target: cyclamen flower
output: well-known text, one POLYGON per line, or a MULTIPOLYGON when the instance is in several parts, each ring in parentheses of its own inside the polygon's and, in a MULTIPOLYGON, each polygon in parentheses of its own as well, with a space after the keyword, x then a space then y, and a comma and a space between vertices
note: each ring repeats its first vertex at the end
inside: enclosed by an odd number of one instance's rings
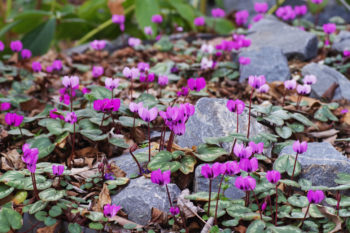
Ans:
POLYGON ((93 66, 92 71, 92 76, 95 78, 97 78, 103 75, 104 72, 104 68, 101 66, 93 66))
POLYGON ((267 93, 269 90, 270 89, 268 84, 265 84, 261 86, 258 91, 261 93, 267 93))
POLYGON ((152 27, 151 26, 148 26, 144 27, 144 33, 147 35, 152 35, 153 33, 152 27))
POLYGON ((235 182, 235 186, 239 189, 243 191, 251 191, 255 189, 256 185, 256 180, 253 178, 249 176, 244 177, 240 176, 236 178, 235 182))
POLYGON ((119 83, 119 79, 106 78, 105 81, 105 87, 110 90, 112 91, 114 89, 118 87, 119 83))
POLYGON ((276 12, 276 16, 279 18, 283 19, 283 20, 287 21, 295 19, 296 15, 296 14, 293 9, 290 5, 286 5, 288 6, 279 7, 276 12))
POLYGON ((258 14, 253 17, 253 22, 258 22, 262 19, 264 18, 264 14, 258 14))
POLYGON ((53 67, 51 66, 47 66, 46 68, 46 72, 49 73, 53 72, 53 67))
POLYGON ((61 176, 63 174, 64 170, 64 166, 62 165, 52 165, 52 169, 53 175, 57 176, 61 176))
POLYGON ((244 47, 249 47, 251 44, 251 40, 247 38, 244 35, 234 34, 232 36, 232 48, 235 48, 233 49, 238 50, 244 47))
POLYGON ((312 3, 316 4, 320 4, 324 1, 322 0, 311 0, 312 3))
POLYGON ((316 83, 317 81, 317 80, 316 76, 312 75, 306 75, 303 80, 304 84, 311 85, 316 83))
POLYGON ((50 118, 55 119, 60 118, 58 119, 64 120, 64 116, 63 116, 59 114, 54 113, 57 112, 57 108, 53 108, 55 109, 50 110, 49 114, 50 118))
POLYGON ((180 91, 177 92, 177 96, 184 96, 184 97, 188 95, 189 93, 189 88, 187 87, 182 87, 180 91))
POLYGON ((250 146, 244 147, 244 145, 243 144, 239 144, 237 143, 234 148, 234 153, 237 157, 242 158, 248 158, 252 155, 253 151, 253 150, 250 146))
POLYGON ((13 40, 10 44, 10 47, 13 52, 20 52, 22 50, 23 46, 22 42, 18 40, 14 41, 13 40))
POLYGON ((22 158, 23 162, 25 162, 27 166, 27 168, 31 173, 35 173, 36 169, 36 165, 38 158, 38 156, 39 152, 37 148, 30 148, 29 144, 24 144, 22 147, 23 154, 22 158))
POLYGON ((201 68, 202 70, 213 69, 215 65, 215 62, 212 61, 205 57, 203 57, 201 61, 201 68))
POLYGON ((171 171, 169 170, 162 172, 161 169, 157 169, 157 170, 151 172, 151 179, 152 183, 154 183, 160 185, 165 185, 170 183, 170 181, 171 171))
POLYGON ((125 20, 125 16, 123 15, 116 15, 118 14, 112 16, 112 22, 116 24, 119 24, 120 26, 120 30, 123 31, 125 30, 125 24, 124 26, 125 20))
POLYGON ((169 82, 168 77, 165 75, 159 75, 158 80, 158 84, 161 86, 166 86, 169 82))
POLYGON ((203 44, 200 49, 201 52, 204 53, 212 54, 214 51, 214 47, 212 45, 208 44, 203 44))
POLYGON ((106 41, 102 40, 95 40, 90 43, 90 47, 94 50, 95 50, 99 51, 104 49, 106 45, 106 41))
POLYGON ((349 112, 349 110, 347 109, 342 109, 341 112, 341 114, 345 114, 349 112))
POLYGON ((252 153, 254 154, 256 153, 260 154, 263 153, 264 147, 264 143, 262 142, 256 144, 255 142, 251 141, 249 143, 249 147, 253 148, 252 149, 252 153))
POLYGON ((309 202, 314 204, 318 204, 322 202, 322 201, 325 197, 324 193, 322 192, 324 191, 318 190, 309 190, 307 194, 307 197, 309 202))
POLYGON ((150 67, 148 63, 143 62, 139 62, 137 66, 137 67, 140 72, 144 72, 149 70, 150 67))
POLYGON ((79 86, 79 78, 76 76, 64 76, 62 82, 63 86, 65 86, 67 88, 77 89, 79 86))
POLYGON ((223 168, 223 165, 217 162, 218 163, 215 163, 211 166, 208 164, 203 165, 201 168, 201 172, 202 176, 208 179, 213 179, 222 174, 225 172, 223 168))
POLYGON ((71 112, 67 113, 67 114, 65 118, 65 121, 71 124, 75 124, 73 123, 77 122, 77 117, 75 113, 76 112, 71 112))
POLYGON ((284 87, 288 90, 292 90, 296 88, 297 84, 295 80, 293 78, 292 80, 288 80, 284 82, 284 87))
POLYGON ((258 161, 255 157, 250 159, 244 158, 242 158, 239 163, 239 167, 240 169, 249 173, 251 172, 255 172, 258 168, 258 161))
POLYGON ((143 108, 143 104, 142 102, 138 103, 131 102, 129 105, 129 107, 130 111, 134 113, 137 112, 138 112, 139 109, 143 108))
POLYGON ((141 45, 141 40, 137 38, 131 37, 128 39, 128 45, 131 47, 135 47, 141 45))
POLYGON ((60 60, 55 60, 52 64, 53 71, 54 70, 60 71, 61 70, 63 65, 62 66, 62 61, 60 60))
POLYGON ((172 206, 169 211, 173 216, 175 216, 179 214, 180 213, 180 209, 176 206, 172 206))
POLYGON ((181 104, 179 107, 175 106, 173 107, 169 106, 165 112, 162 111, 158 114, 164 119, 165 123, 169 128, 172 131, 177 135, 183 135, 185 132, 186 128, 185 124, 189 117, 193 115, 195 111, 194 106, 191 104, 187 103, 185 104, 181 104))
POLYGON ((249 78, 248 82, 250 86, 256 89, 258 89, 263 85, 265 84, 266 80, 264 75, 259 75, 261 76, 249 76, 249 78))
POLYGON ((327 23, 329 24, 325 24, 323 25, 323 29, 326 35, 327 33, 328 35, 334 33, 336 30, 336 24, 332 23, 327 23))
POLYGON ((13 126, 16 127, 20 126, 22 122, 24 117, 20 115, 18 115, 15 113, 6 113, 5 117, 5 121, 9 126, 13 126))
POLYGON ((241 26, 247 23, 249 15, 249 12, 247 10, 244 10, 236 12, 235 17, 236 22, 237 26, 241 26))
POLYGON ((104 179, 107 180, 115 180, 115 178, 113 174, 114 173, 105 173, 104 175, 104 179))
POLYGON ((343 52, 343 56, 346 57, 350 57, 350 50, 344 50, 343 52))
POLYGON ((6 111, 10 109, 11 108, 11 104, 8 102, 4 102, 0 104, 0 111, 6 111))
POLYGON ((5 48, 5 46, 3 42, 1 40, 0 43, 0 51, 3 51, 5 48))
POLYGON ((163 22, 163 19, 161 15, 157 14, 155 15, 153 15, 151 21, 154 23, 159 24, 163 22))
POLYGON ((225 11, 223 9, 219 8, 216 8, 211 10, 212 17, 217 18, 221 18, 225 17, 225 11))
POLYGON ((140 77, 140 82, 146 82, 150 83, 154 81, 155 77, 155 74, 153 73, 149 73, 148 75, 144 74, 141 74, 140 77))
POLYGON ((238 99, 236 100, 229 100, 226 105, 229 110, 229 111, 234 112, 238 114, 242 114, 244 110, 245 106, 245 103, 242 101, 238 99))
POLYGON ((277 182, 281 179, 281 175, 279 171, 275 170, 270 170, 272 171, 267 171, 266 176, 267 180, 271 183, 273 184, 277 184, 277 182))
POLYGON ((31 58, 32 54, 30 50, 28 49, 23 49, 21 52, 22 59, 27 59, 31 58))
POLYGON ((110 111, 118 111, 120 107, 120 103, 121 103, 120 99, 112 99, 104 98, 106 99, 99 100, 95 100, 93 104, 94 109, 97 111, 105 112, 110 111))
POLYGON ((307 12, 307 6, 305 5, 299 5, 301 6, 296 6, 294 7, 294 11, 297 16, 302 16, 306 14, 307 12))
POLYGON ((42 68, 40 62, 33 62, 32 65, 32 70, 35 72, 40 72, 42 68))
POLYGON ((228 161, 230 162, 226 162, 225 165, 226 166, 225 175, 227 175, 232 176, 237 174, 241 172, 240 171, 239 164, 235 161, 228 161))
POLYGON ((310 93, 311 91, 311 86, 306 84, 302 85, 297 85, 297 90, 298 94, 302 95, 306 95, 310 93))
POLYGON ((265 2, 257 2, 254 4, 254 8, 257 13, 259 13, 263 14, 267 12, 268 8, 268 4, 265 2))
POLYGON ((112 217, 116 216, 116 215, 119 211, 121 208, 121 207, 114 204, 115 205, 107 204, 105 205, 104 206, 103 211, 104 215, 108 218, 112 218, 112 217))
POLYGON ((91 90, 85 87, 82 89, 82 93, 85 94, 87 94, 91 92, 91 90))
POLYGON ((206 84, 206 82, 204 78, 202 77, 198 77, 200 78, 190 78, 187 83, 189 88, 193 91, 197 91, 198 92, 203 89, 205 88, 206 84))
POLYGON ((136 68, 132 68, 130 69, 129 67, 125 67, 123 70, 123 73, 124 77, 134 79, 136 79, 140 74, 139 70, 136 68))
POLYGON ((194 25, 198 27, 200 26, 204 26, 205 24, 205 18, 201 16, 202 17, 198 17, 194 19, 194 25))
POLYGON ((246 65, 250 64, 251 61, 249 57, 239 57, 239 63, 242 65, 246 65))
POLYGON ((296 153, 301 154, 305 153, 307 150, 307 148, 308 146, 306 141, 304 141, 300 143, 300 141, 298 140, 294 142, 293 145, 293 149, 296 153))
POLYGON ((158 111, 156 107, 153 107, 153 108, 149 110, 146 108, 143 107, 138 110, 138 113, 141 118, 142 119, 147 122, 150 122, 156 119, 158 115, 158 111))

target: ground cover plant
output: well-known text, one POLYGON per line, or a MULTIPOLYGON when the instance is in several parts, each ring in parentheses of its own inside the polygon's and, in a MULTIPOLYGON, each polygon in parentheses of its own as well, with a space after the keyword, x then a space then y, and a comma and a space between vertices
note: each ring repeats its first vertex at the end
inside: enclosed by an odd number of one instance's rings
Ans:
MULTIPOLYGON (((350 227, 349 191, 350 187, 349 154, 350 97, 347 93, 350 86, 350 50, 349 21, 338 16, 321 21, 332 1, 311 0, 299 5, 289 5, 287 1, 253 3, 251 9, 222 9, 215 6, 207 16, 186 1, 128 0, 124 1, 87 1, 74 7, 69 1, 39 1, 34 5, 24 5, 19 14, 12 11, 11 4, 22 2, 8 1, 2 5, 7 22, 1 30, 0 97, 0 232, 84 232, 87 228, 103 232, 348 232, 350 227), (76 41, 76 45, 92 40, 81 47, 58 52, 67 36, 76 41), (284 38, 280 35, 271 38, 271 29, 282 34, 293 33, 284 38), (117 35, 118 39, 113 42, 103 39, 117 35), (65 23, 73 24, 70 32, 65 23), (108 13, 97 16, 99 11, 108 13), (96 20, 92 26, 88 20, 96 20), (254 33, 260 33, 257 40, 254 33)), ((341 1, 340 9, 349 9, 348 2, 341 1)))

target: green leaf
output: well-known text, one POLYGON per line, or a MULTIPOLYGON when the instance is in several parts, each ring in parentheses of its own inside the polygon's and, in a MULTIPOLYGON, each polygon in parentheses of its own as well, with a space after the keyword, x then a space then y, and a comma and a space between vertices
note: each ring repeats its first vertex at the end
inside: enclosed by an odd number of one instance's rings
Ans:
MULTIPOLYGON (((344 208, 347 207, 349 207, 350 205, 350 197, 344 196, 342 196, 340 202, 340 206, 344 208)), ((328 204, 332 206, 336 206, 337 204, 337 200, 336 200, 332 198, 327 198, 325 199, 328 204)))
POLYGON ((132 223, 127 223, 129 224, 125 224, 123 227, 123 228, 129 230, 134 229, 138 226, 137 225, 132 223))
POLYGON ((12 229, 17 230, 22 228, 23 224, 23 220, 21 214, 11 208, 2 208, 2 209, 0 213, 0 232, 9 232, 11 228, 12 229))
POLYGON ((309 11, 313 14, 317 14, 317 13, 322 11, 327 5, 328 4, 328 0, 323 0, 321 4, 315 4, 310 1, 312 0, 307 0, 307 3, 309 11))
POLYGON ((35 137, 31 140, 28 140, 32 148, 38 148, 39 152, 39 156, 38 154, 39 159, 41 159, 52 153, 51 152, 55 149, 55 144, 52 143, 48 137, 46 137, 42 136, 44 137, 35 137))
POLYGON ((304 125, 297 123, 289 124, 288 122, 287 125, 290 129, 291 128, 292 131, 296 133, 300 133, 303 132, 305 127, 304 126, 304 125))
POLYGON ((104 217, 103 213, 99 212, 91 211, 89 213, 85 215, 88 218, 93 221, 102 221, 104 217))
POLYGON ((160 102, 152 95, 147 93, 143 93, 134 101, 137 103, 138 103, 142 102, 144 107, 151 108, 152 108, 158 104, 160 102))
POLYGON ((104 87, 100 86, 95 86, 91 87, 91 92, 89 94, 93 96, 96 100, 99 99, 111 98, 112 94, 112 92, 104 87))
POLYGON ((88 138, 93 141, 101 141, 107 139, 108 135, 109 134, 105 134, 99 135, 103 132, 100 130, 81 130, 80 133, 84 136, 88 138))
POLYGON ((238 225, 239 223, 239 219, 230 219, 232 220, 227 220, 222 222, 222 225, 228 227, 233 227, 238 225))
POLYGON ((20 129, 18 128, 14 129, 13 129, 9 131, 8 130, 8 134, 13 135, 21 135, 21 130, 22 132, 22 134, 29 137, 34 136, 34 134, 32 134, 29 130, 25 129, 18 130, 20 129))
POLYGON ((314 126, 313 122, 311 122, 308 118, 303 115, 299 113, 295 113, 291 114, 291 117, 307 126, 314 126))
POLYGON ((320 212, 315 204, 311 204, 310 207, 309 211, 309 215, 314 218, 321 218, 326 217, 322 214, 320 213, 322 212, 320 212))
POLYGON ((268 227, 269 233, 271 230, 271 233, 300 233, 302 232, 298 227, 292 226, 291 225, 278 227, 271 225, 268 227))
MULTIPOLYGON (((118 121, 122 126, 127 127, 133 127, 134 118, 132 117, 125 116, 121 116, 118 121)), ((135 119, 135 127, 138 127, 142 125, 147 125, 147 122, 144 121, 140 119, 135 119)))
POLYGON ((159 169, 163 170, 161 171, 171 170, 172 173, 177 171, 180 167, 180 163, 177 161, 173 161, 173 154, 167 151, 161 151, 155 155, 148 164, 147 168, 152 171, 159 169))
POLYGON ((39 196, 41 200, 46 201, 56 201, 64 197, 66 193, 66 191, 64 190, 56 190, 52 188, 50 188, 48 189, 43 191, 39 193, 39 196))
POLYGON ((62 209, 58 206, 56 205, 52 207, 51 208, 49 211, 49 215, 54 218, 57 217, 62 214, 62 209))
POLYGON ((265 228, 265 222, 264 222, 261 220, 256 220, 252 222, 247 229, 246 233, 252 233, 263 232, 265 228))
POLYGON ((314 118, 324 122, 327 122, 328 120, 333 121, 339 121, 337 117, 331 112, 328 106, 325 105, 323 106, 317 110, 314 116, 314 118))
POLYGON ((140 28, 143 30, 146 26, 151 26, 153 30, 154 34, 157 34, 157 28, 155 24, 151 22, 151 19, 153 15, 158 14, 160 13, 159 2, 160 1, 154 0, 135 0, 135 16, 140 28))
POLYGON ((68 231, 71 233, 81 233, 82 231, 82 230, 81 226, 77 223, 69 223, 68 227, 68 231))
POLYGON ((263 117, 263 119, 277 126, 282 126, 284 124, 284 120, 283 119, 276 115, 268 115, 270 116, 263 117))
POLYGON ((195 16, 195 12, 193 8, 187 3, 185 3, 181 0, 171 0, 173 1, 168 1, 171 6, 176 9, 177 13, 183 18, 184 18, 191 27, 194 28, 194 24, 193 24, 195 16))
POLYGON ((6 197, 12 193, 14 189, 14 187, 10 187, 4 184, 0 184, 0 199, 2 199, 6 197))
POLYGON ((288 126, 284 126, 282 127, 276 127, 276 133, 281 137, 284 139, 288 139, 292 134, 292 132, 291 128, 287 127, 288 126))
POLYGON ((24 48, 30 49, 34 57, 35 56, 45 54, 48 50, 55 33, 56 22, 56 18, 52 18, 47 21, 25 35, 22 39, 23 44, 24 48))
POLYGON ((187 155, 183 157, 180 162, 180 171, 186 175, 194 171, 194 167, 197 161, 196 160, 193 156, 187 155))
POLYGON ((56 219, 52 218, 49 216, 45 218, 44 222, 46 226, 50 226, 54 225, 57 221, 56 219))
POLYGON ((125 177, 118 177, 114 180, 108 180, 105 182, 106 184, 116 186, 114 187, 124 185, 128 183, 129 181, 129 179, 125 177))
POLYGON ((29 210, 29 214, 35 214, 37 212, 42 210, 47 206, 48 202, 40 200, 36 202, 30 206, 29 210))
POLYGON ((279 182, 286 184, 286 185, 295 187, 299 188, 300 186, 298 183, 292 180, 285 179, 281 179, 279 182))
POLYGON ((35 213, 35 218, 39 221, 44 221, 47 216, 47 212, 43 211, 40 211, 35 213))
POLYGON ((112 137, 114 138, 109 138, 108 140, 110 141, 108 142, 118 147, 126 149, 129 148, 129 145, 126 143, 124 138, 112 137))
MULTIPOLYGON (((277 160, 275 161, 273 166, 274 170, 277 170, 282 173, 287 172, 288 175, 291 176, 293 172, 293 169, 295 161, 295 157, 290 155, 281 155, 283 156, 279 156, 277 160)), ((299 162, 297 160, 296 162, 294 177, 301 173, 301 166, 299 162)))
POLYGON ((100 223, 95 222, 91 222, 90 224, 89 222, 89 228, 91 229, 98 230, 102 230, 103 229, 103 225, 100 223))
POLYGON ((304 196, 298 195, 296 194, 288 198, 288 201, 291 205, 302 208, 305 207, 309 204, 308 199, 304 196))
MULTIPOLYGON (((189 200, 200 201, 209 201, 209 193, 207 192, 199 192, 189 195, 185 196, 185 198, 189 200)), ((212 200, 216 199, 217 195, 217 193, 212 192, 211 196, 212 200)))
POLYGON ((198 152, 194 153, 196 157, 205 162, 210 162, 214 161, 221 156, 227 154, 227 153, 224 149, 220 147, 216 147, 205 144, 202 144, 198 146, 197 151, 198 152))

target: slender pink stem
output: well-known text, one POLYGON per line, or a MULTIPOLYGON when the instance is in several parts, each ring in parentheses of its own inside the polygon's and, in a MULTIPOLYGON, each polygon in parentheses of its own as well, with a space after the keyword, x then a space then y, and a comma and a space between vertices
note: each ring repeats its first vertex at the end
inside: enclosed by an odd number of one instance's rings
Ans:
POLYGON ((149 158, 148 162, 150 162, 151 158, 151 144, 150 129, 150 122, 148 122, 148 132, 149 146, 149 158))
POLYGON ((175 136, 175 133, 172 131, 169 138, 167 146, 167 151, 171 152, 172 147, 175 136))
POLYGON ((250 127, 251 113, 251 107, 252 97, 254 90, 255 89, 252 89, 250 97, 249 107, 249 111, 248 126, 247 135, 247 139, 249 139, 250 131, 250 127))
POLYGON ((208 210, 207 214, 209 218, 210 214, 210 209, 211 197, 211 193, 212 189, 211 191, 212 187, 212 179, 209 179, 209 199, 208 206, 208 210))
POLYGON ((143 174, 141 166, 135 155, 133 153, 131 149, 129 149, 129 151, 131 155, 137 164, 137 167, 138 165, 140 175, 142 175, 143 174))
POLYGON ((216 199, 216 203, 215 214, 214 221, 215 219, 215 225, 217 225, 217 214, 219 199, 221 188, 224 177, 224 176, 223 174, 220 182, 218 191, 218 195, 216 199))
POLYGON ((132 102, 133 96, 133 80, 131 77, 131 81, 130 92, 130 98, 132 102))
POLYGON ((336 205, 337 212, 337 216, 339 216, 340 203, 341 199, 340 191, 338 189, 337 191, 337 195, 336 193, 337 201, 337 207, 336 205))
MULTIPOLYGON (((279 217, 277 215, 278 211, 277 213, 278 209, 277 210, 278 206, 278 190, 277 183, 275 187, 276 193, 276 199, 275 203, 276 201, 275 206, 275 227, 277 224, 277 218, 279 217)), ((271 212, 272 214, 272 209, 271 212)))
POLYGON ((297 161, 298 157, 298 153, 297 152, 296 156, 293 168, 292 177, 291 175, 291 180, 293 180, 294 175, 297 161))
POLYGON ((36 182, 35 173, 31 173, 31 175, 33 186, 34 195, 36 200, 40 200, 39 196, 38 195, 38 190, 36 184, 36 182))
POLYGON ((256 195, 254 191, 252 190, 254 196, 257 204, 258 206, 260 217, 261 221, 263 218, 262 217, 262 213, 260 204, 256 195))
POLYGON ((302 227, 307 215, 308 214, 311 203, 309 203, 304 217, 302 221, 302 223, 300 227, 301 228, 302 227))
POLYGON ((170 194, 167 184, 165 185, 166 189, 169 203, 171 207, 173 206, 172 203, 170 194))
POLYGON ((19 125, 18 127, 22 138, 23 136, 24 138, 21 127, 19 125))
MULTIPOLYGON (((236 123, 237 121, 236 129, 236 133, 240 132, 239 131, 239 115, 237 110, 237 116, 236 123)), ((231 155, 233 158, 234 154, 234 149, 237 139, 238 138, 235 138, 233 144, 231 151, 231 155)))

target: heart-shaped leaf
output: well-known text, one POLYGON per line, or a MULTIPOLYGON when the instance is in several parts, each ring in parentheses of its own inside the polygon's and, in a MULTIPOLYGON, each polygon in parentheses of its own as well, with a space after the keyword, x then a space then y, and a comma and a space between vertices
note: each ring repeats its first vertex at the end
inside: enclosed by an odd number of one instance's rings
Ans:
MULTIPOLYGON (((287 173, 290 177, 292 175, 295 161, 295 157, 290 155, 283 155, 279 157, 278 158, 274 163, 273 168, 275 170, 277 170, 282 173, 287 172, 287 173)), ((296 163, 294 175, 295 176, 297 176, 301 171, 301 166, 299 162, 297 160, 296 163)))
POLYGON ((65 190, 56 190, 52 188, 47 189, 39 193, 39 196, 41 200, 46 201, 56 201, 64 197, 66 193, 65 190))
POLYGON ((223 148, 219 147, 217 147, 205 144, 201 144, 197 149, 197 151, 198 152, 194 153, 196 157, 205 162, 210 162, 214 161, 221 156, 226 154, 227 153, 223 148))

